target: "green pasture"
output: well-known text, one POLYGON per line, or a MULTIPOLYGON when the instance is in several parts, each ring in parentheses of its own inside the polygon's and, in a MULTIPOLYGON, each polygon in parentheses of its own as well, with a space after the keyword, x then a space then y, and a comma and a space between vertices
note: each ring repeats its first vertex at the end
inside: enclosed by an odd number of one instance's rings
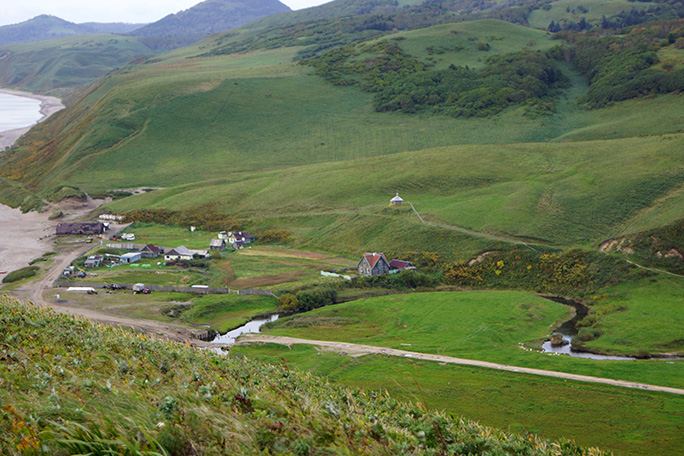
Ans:
POLYGON ((124 231, 127 233, 133 233, 136 237, 135 243, 146 244, 152 244, 169 249, 183 245, 190 249, 205 250, 209 250, 211 240, 217 237, 218 233, 199 230, 191 232, 189 227, 177 227, 143 223, 136 223, 124 231))
POLYGON ((260 288, 265 288, 273 290, 290 289, 314 283, 328 283, 334 279, 322 277, 319 271, 355 266, 358 260, 317 253, 303 252, 282 248, 255 245, 232 253, 226 254, 218 265, 220 269, 224 286, 237 289, 260 288))
POLYGON ((235 294, 228 294, 224 295, 203 295, 192 298, 193 305, 186 310, 179 308, 182 312, 181 319, 196 325, 207 325, 218 332, 225 332, 242 325, 246 323, 255 317, 266 314, 275 313, 278 309, 277 299, 269 296, 239 296, 235 294))
MULTIPOLYGON (((315 247, 346 252, 362 238, 371 239, 377 247, 360 245, 360 249, 380 250, 389 243, 387 236, 373 236, 373 232, 387 234, 386 226, 402 223, 409 229, 417 220, 408 207, 395 211, 386 205, 397 190, 403 198, 411 202, 426 220, 482 232, 559 246, 592 245, 617 235, 660 226, 680 218, 684 195, 681 190, 684 177, 677 166, 684 137, 680 134, 603 141, 456 146, 357 160, 293 167, 280 171, 241 174, 225 179, 169 188, 113 202, 106 207, 119 212, 144 207, 184 207, 217 201, 224 205, 227 213, 236 218, 248 218, 251 226, 273 225, 277 216, 281 229, 308 223, 314 228, 300 240, 314 248, 315 239, 325 236, 328 247, 315 247), (350 237, 348 233, 352 225, 363 234, 350 237)), ((406 250, 413 250, 413 238, 394 231, 390 236, 400 238, 406 250)), ((449 233, 446 229, 433 226, 416 229, 449 233)), ((429 241, 424 250, 436 250, 429 241)))
POLYGON ((104 268, 87 269, 88 277, 82 280, 99 283, 125 283, 129 284, 142 283, 156 285, 175 285, 180 286, 203 285, 207 285, 207 273, 201 270, 194 268, 190 268, 186 269, 173 266, 165 266, 157 265, 156 263, 164 260, 159 258, 134 263, 132 266, 128 264, 120 265, 113 268, 104 268), (152 266, 148 268, 142 268, 142 264, 148 264, 152 266))
MULTIPOLYGON (((684 388, 684 361, 661 359, 622 361, 585 359, 539 352, 541 344, 559 324, 572 316, 568 307, 527 293, 517 292, 444 292, 439 293, 421 293, 387 296, 359 300, 327 307, 281 319, 262 328, 265 334, 283 335, 308 339, 341 341, 494 362, 505 364, 684 388)), ((662 332, 656 326, 643 322, 645 340, 649 334, 656 336, 662 332)), ((618 321, 611 329, 617 335, 622 327, 618 321)), ((620 351, 615 345, 605 345, 602 349, 620 351)))
MULTIPOLYGON (((489 149, 502 149, 504 144, 580 141, 621 138, 673 132, 684 119, 678 95, 635 100, 589 112, 576 104, 587 85, 569 69, 565 69, 575 84, 567 91, 554 116, 533 118, 522 116, 522 109, 512 109, 491 118, 454 119, 446 116, 376 113, 371 106, 373 96, 353 87, 337 87, 312 74, 312 68, 292 63, 296 47, 200 58, 213 41, 209 40, 199 45, 148 59, 145 64, 129 67, 100 81, 70 109, 49 120, 24 139, 17 155, 9 158, 6 176, 33 184, 43 193, 57 192, 64 184, 92 192, 141 186, 175 187, 192 183, 199 189, 221 180, 243 182, 256 173, 318 163, 338 163, 368 157, 381 157, 385 163, 394 161, 388 155, 412 151, 422 154, 427 149, 485 143, 489 149), (47 134, 55 140, 46 142, 37 139, 47 134)), ((551 44, 544 33, 501 22, 489 21, 458 24, 447 24, 404 33, 410 38, 396 42, 424 55, 426 47, 440 48, 438 43, 475 37, 481 41, 490 37, 494 46, 504 46, 499 53, 535 40, 537 47, 551 44)), ((239 204, 242 194, 251 192, 250 183, 233 195, 239 204)), ((431 57, 452 61, 447 51, 431 57)), ((636 138, 637 143, 619 147, 636 148, 641 138, 636 138)), ((476 66, 477 59, 464 59, 476 66)), ((564 145, 553 146, 562 152, 564 145)))
POLYGON ((230 357, 245 356, 326 376, 331 382, 373 390, 389 391, 392 396, 413 402, 428 410, 445 410, 449 413, 515 432, 536 433, 546 438, 565 436, 573 439, 582 445, 600 447, 620 455, 678 454, 684 444, 681 429, 684 424, 684 398, 679 396, 553 379, 472 367, 455 366, 383 356, 350 357, 318 350, 309 346, 296 345, 288 347, 271 344, 233 346, 230 357))
MULTIPOLYGON (((482 20, 479 21, 448 23, 425 28, 401 32, 367 41, 371 43, 383 40, 394 42, 406 53, 416 57, 425 63, 434 64, 434 69, 446 69, 449 65, 466 66, 475 69, 484 67, 486 58, 492 55, 515 52, 525 48, 533 50, 546 50, 559 44, 550 39, 551 33, 497 20, 482 20), (490 47, 488 51, 477 50, 478 43, 487 43, 490 47)), ((356 58, 361 59, 368 57, 362 54, 356 58)))
POLYGON ((531 27, 545 29, 548 27, 551 21, 557 22, 562 19, 567 19, 576 22, 584 18, 590 23, 599 22, 603 15, 608 17, 633 8, 642 9, 649 5, 648 3, 636 2, 631 2, 627 0, 607 0, 593 1, 571 0, 561 0, 549 3, 550 9, 540 8, 533 10, 528 17, 528 21, 531 27))
POLYGON ((365 299, 327 307, 311 312, 284 318, 269 325, 268 334, 283 335, 313 339, 348 341, 356 343, 468 358, 478 358, 495 351, 515 357, 522 351, 519 344, 542 340, 550 336, 553 326, 570 317, 568 308, 528 293, 518 292, 474 292, 434 293, 406 294, 365 299))
POLYGON ((112 70, 123 66, 137 58, 152 54, 152 50, 135 37, 101 34, 103 35, 72 36, 37 42, 0 46, 0 55, 5 55, 0 70, 0 85, 16 88, 33 92, 47 93, 59 96, 69 96, 112 70))
POLYGON ((635 282, 629 282, 606 289, 593 309, 598 321, 594 326, 603 332, 597 339, 587 343, 587 346, 593 349, 618 353, 661 353, 684 354, 684 278, 661 274, 656 277, 635 282))

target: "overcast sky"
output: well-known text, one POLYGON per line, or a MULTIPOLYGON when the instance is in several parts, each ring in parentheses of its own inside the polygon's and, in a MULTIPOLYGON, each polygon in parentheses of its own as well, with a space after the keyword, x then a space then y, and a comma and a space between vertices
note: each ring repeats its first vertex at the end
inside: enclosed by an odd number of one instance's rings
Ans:
MULTIPOLYGON (((146 23, 153 22, 165 16, 192 7, 202 0, 0 0, 3 4, 0 10, 0 25, 14 24, 25 21, 41 14, 50 14, 75 23, 90 22, 113 22, 146 23)), ((293 9, 299 9, 326 3, 331 0, 279 0, 293 9)))

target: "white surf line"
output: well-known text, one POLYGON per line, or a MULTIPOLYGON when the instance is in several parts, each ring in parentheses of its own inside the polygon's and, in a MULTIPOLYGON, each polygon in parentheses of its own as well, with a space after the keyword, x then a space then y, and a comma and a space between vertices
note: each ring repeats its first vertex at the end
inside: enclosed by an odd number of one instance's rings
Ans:
POLYGON ((235 345, 243 345, 257 342, 272 343, 283 345, 306 344, 330 348, 339 352, 346 350, 354 353, 373 354, 380 354, 420 360, 433 361, 450 364, 474 366, 505 371, 591 383, 603 384, 607 385, 641 390, 684 395, 684 389, 675 388, 628 381, 546 370, 513 366, 483 361, 466 359, 447 356, 421 353, 389 348, 340 342, 312 340, 281 336, 274 336, 259 334, 245 334, 238 339, 235 345))

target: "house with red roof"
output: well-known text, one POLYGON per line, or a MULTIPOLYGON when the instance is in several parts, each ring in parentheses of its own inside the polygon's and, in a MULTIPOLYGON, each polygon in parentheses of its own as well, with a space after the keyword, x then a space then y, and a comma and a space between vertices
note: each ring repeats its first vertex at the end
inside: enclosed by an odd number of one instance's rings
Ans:
POLYGON ((383 253, 365 253, 357 265, 356 269, 358 274, 363 276, 380 275, 388 273, 390 270, 390 265, 383 253))
POLYGON ((416 267, 410 263, 411 262, 396 259, 392 259, 389 263, 391 270, 395 270, 399 271, 416 269, 416 267))
POLYGON ((140 251, 141 254, 143 258, 155 258, 164 253, 164 249, 156 246, 152 244, 146 244, 140 251))

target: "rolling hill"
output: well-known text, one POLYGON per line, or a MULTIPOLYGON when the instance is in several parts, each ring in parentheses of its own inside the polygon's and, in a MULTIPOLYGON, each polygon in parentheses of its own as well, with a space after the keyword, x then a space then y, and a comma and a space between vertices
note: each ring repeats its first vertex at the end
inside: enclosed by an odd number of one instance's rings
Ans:
POLYGON ((77 24, 49 15, 41 15, 18 24, 0 26, 0 46, 14 44, 48 40, 69 36, 100 34, 124 34, 140 28, 145 24, 107 23, 89 23, 77 24))
MULTIPOLYGON (((339 0, 307 11, 279 13, 160 55, 146 55, 105 75, 70 99, 68 108, 35 127, 11 149, 0 152, 0 200, 15 204, 36 205, 37 198, 56 200, 85 191, 95 197, 126 195, 121 189, 144 188, 150 191, 108 202, 101 210, 136 215, 188 210, 258 234, 275 229, 287 246, 351 257, 366 251, 381 251, 398 258, 425 260, 416 274, 425 284, 439 284, 439 291, 514 289, 574 297, 591 308, 577 329, 585 348, 639 355, 681 353, 682 339, 676 322, 682 312, 680 279, 624 262, 625 258, 680 272, 682 213, 684 213, 684 22, 679 1, 592 3, 592 8, 577 1, 533 2, 339 0), (612 246, 636 246, 632 253, 597 247, 612 238, 612 246), (390 198, 398 191, 408 204, 402 207, 387 207, 390 198), (641 21, 637 27, 611 27, 623 20, 641 21), (648 256, 670 254, 666 261, 648 261, 648 256), (563 29, 558 34, 547 31, 549 21, 563 29)), ((651 396, 634 403, 635 394, 618 392, 632 414, 614 413, 611 418, 597 418, 590 409, 572 415, 562 429, 582 434, 608 433, 613 448, 639 447, 639 454, 653 454, 657 439, 674 448, 681 415, 675 401, 651 402, 651 396), (648 408, 654 414, 674 417, 664 432, 642 430, 634 416, 648 408), (623 415, 628 426, 613 427, 615 415, 623 415)), ((552 418, 575 405, 578 389, 564 385, 562 401, 547 388, 551 383, 516 376, 521 391, 511 396, 499 394, 511 383, 472 371, 463 377, 481 386, 470 408, 479 416, 496 415, 495 423, 526 429, 516 416, 535 408, 536 417, 559 433, 552 418), (527 400, 542 390, 553 409, 527 400)), ((681 360, 609 364, 533 354, 539 363, 559 369, 580 365, 582 372, 638 380, 642 375, 657 379, 666 368, 668 378, 680 382, 681 360)), ((377 377, 382 388, 392 376, 377 372, 369 374, 377 365, 398 364, 381 358, 347 361, 295 347, 281 358, 355 383, 377 377)), ((148 417, 176 406, 194 411, 200 398, 219 393, 203 382, 187 394, 155 389, 144 410, 148 417), (183 401, 175 402, 164 395, 177 394, 183 401)), ((410 301, 421 285, 352 281, 343 297, 403 292, 410 301)), ((411 364, 415 371, 429 372, 428 394, 441 408, 453 373, 411 364)), ((495 311, 491 341, 472 344, 503 357, 499 343, 510 329, 518 326, 512 318, 510 328, 497 326, 503 311, 495 311)), ((113 375, 140 382, 138 360, 110 363, 120 373, 98 378, 98 385, 113 375)), ((261 432, 261 448, 306 453, 286 441, 261 432)), ((299 296, 334 287, 331 283, 277 284, 299 296)), ((511 357, 528 360, 519 337, 508 333, 511 357)), ((557 316, 540 319, 524 310, 528 323, 538 325, 540 338, 557 316)), ((177 355, 191 363, 201 379, 210 369, 190 355, 177 355)), ((463 314, 448 308, 440 308, 433 320, 445 325, 449 316, 463 314)), ((380 317, 395 336, 404 330, 394 318, 380 317)), ((410 302, 408 322, 429 309, 410 302)), ((170 228, 151 224, 132 228, 162 233, 170 228)), ((281 351, 273 346, 250 351, 279 357, 281 351)), ((427 325, 407 330, 434 340, 427 325)), ((477 302, 501 300, 486 293, 473 293, 477 302)), ((225 269, 209 271, 216 283, 228 276, 225 269)), ((226 396, 234 409, 245 403, 233 393, 226 396)), ((464 324, 461 340, 482 326, 464 324)), ((32 323, 51 320, 28 309, 32 323)), ((388 296, 388 312, 404 297, 388 296)), ((203 403, 205 416, 213 419, 213 409, 203 403)), ((322 310, 334 317, 343 307, 322 310)), ((278 417, 279 407, 263 407, 278 417)), ((460 388, 466 398, 472 382, 460 388)))
POLYGON ((333 454, 350 448, 357 454, 416 452, 423 454, 461 454, 465 451, 532 454, 541 456, 556 454, 561 447, 566 455, 605 454, 597 449, 586 450, 567 440, 546 441, 535 436, 506 433, 437 412, 427 412, 409 403, 400 403, 379 392, 364 392, 329 384, 323 379, 289 369, 236 359, 166 341, 146 337, 118 328, 110 328, 21 303, 0 295, 0 319, 7 330, 0 336, 3 346, 20 343, 21 350, 3 353, 0 378, 12 385, 0 392, 0 451, 4 454, 27 454, 38 448, 45 454, 201 454, 205 455, 278 453, 307 454, 327 450, 333 454), (448 451, 440 442, 449 439, 448 451))
POLYGON ((0 47, 0 86, 53 95, 60 97, 67 97, 76 91, 85 87, 114 69, 122 67, 133 60, 152 54, 154 51, 141 42, 140 38, 117 35, 101 35, 84 35, 65 37, 39 42, 9 45, 0 47))
POLYGON ((261 17, 290 11, 289 7, 276 0, 258 0, 250 1, 228 0, 206 0, 188 9, 165 17, 155 22, 130 32, 133 36, 168 38, 174 47, 185 45, 201 40, 212 34, 236 28, 261 17))
MULTIPOLYGON (((100 81, 74 106, 39 127, 4 159, 4 177, 23 182, 29 189, 48 197, 67 185, 100 195, 111 189, 150 186, 169 189, 115 203, 111 209, 121 210, 145 207, 183 207, 210 200, 220 201, 226 212, 249 218, 254 211, 265 216, 338 210, 333 229, 312 245, 324 244, 352 218, 358 229, 381 214, 359 221, 358 209, 383 202, 398 189, 434 222, 527 239, 558 246, 589 245, 630 230, 652 228, 679 218, 682 178, 676 154, 682 138, 675 126, 684 120, 678 95, 639 98, 588 111, 578 103, 590 90, 578 71, 563 61, 557 65, 571 80, 571 86, 558 92, 552 115, 524 115, 525 104, 515 105, 494 116, 453 117, 428 113, 410 114, 375 111, 372 95, 351 84, 334 86, 316 74, 308 62, 293 63, 301 47, 212 55, 206 51, 225 45, 220 36, 152 59, 100 81), (54 140, 44 143, 42 135, 50 135, 54 140)), ((491 58, 517 52, 550 52, 558 43, 548 33, 505 22, 488 20, 437 25, 364 42, 370 48, 376 43, 391 43, 429 67, 441 71, 455 65, 483 72, 491 58), (488 50, 477 49, 485 42, 488 50)), ((377 58, 354 51, 357 63, 377 58)), ((306 216, 291 225, 305 226, 312 221, 306 216)), ((473 253, 471 248, 461 248, 464 255, 473 253)), ((346 251, 364 249, 356 244, 346 251)))

